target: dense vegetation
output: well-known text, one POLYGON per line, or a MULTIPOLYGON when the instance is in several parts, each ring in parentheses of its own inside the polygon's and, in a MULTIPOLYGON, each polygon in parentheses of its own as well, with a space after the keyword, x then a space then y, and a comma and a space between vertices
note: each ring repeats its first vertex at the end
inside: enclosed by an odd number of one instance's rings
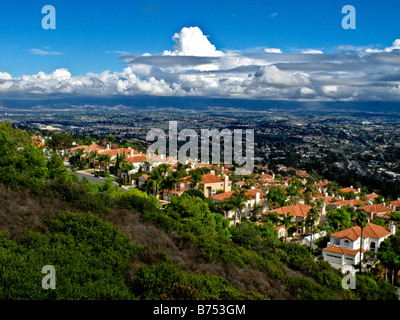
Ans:
POLYGON ((397 299, 396 289, 376 276, 357 276, 357 291, 342 290, 340 273, 323 260, 316 260, 305 247, 279 240, 271 223, 267 223, 262 227, 247 221, 231 227, 221 214, 211 211, 207 201, 192 192, 173 199, 164 209, 155 197, 136 189, 125 191, 112 185, 110 181, 95 186, 86 180, 80 181, 64 169, 61 159, 55 154, 47 160, 40 149, 33 146, 27 134, 7 124, 0 124, 0 182, 0 198, 3 204, 0 210, 0 286, 0 299, 368 299, 397 299), (44 265, 53 265, 57 273, 57 289, 44 291, 41 286, 42 275, 41 270, 44 265))

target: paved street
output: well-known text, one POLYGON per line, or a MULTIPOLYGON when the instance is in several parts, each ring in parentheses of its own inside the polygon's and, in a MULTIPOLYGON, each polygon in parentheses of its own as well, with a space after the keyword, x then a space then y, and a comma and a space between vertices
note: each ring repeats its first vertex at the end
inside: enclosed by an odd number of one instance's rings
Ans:
MULTIPOLYGON (((90 169, 86 170, 81 170, 74 172, 70 172, 76 175, 80 180, 84 177, 86 177, 87 178, 89 182, 96 184, 104 183, 106 179, 102 177, 96 177, 92 174, 93 170, 94 169, 90 169)), ((118 186, 118 182, 117 184, 114 180, 113 184, 118 186)))

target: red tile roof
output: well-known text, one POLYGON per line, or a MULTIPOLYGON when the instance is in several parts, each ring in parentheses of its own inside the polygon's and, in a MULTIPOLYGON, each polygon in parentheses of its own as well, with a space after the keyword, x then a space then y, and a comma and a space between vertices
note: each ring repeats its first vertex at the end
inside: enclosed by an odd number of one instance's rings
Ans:
POLYGON ((289 214, 293 216, 304 217, 306 217, 311 209, 312 207, 310 206, 298 203, 298 204, 290 206, 283 207, 271 210, 268 212, 275 212, 279 214, 289 215, 287 214, 289 214))
POLYGON ((375 193, 371 193, 373 194, 367 194, 364 196, 368 199, 375 199, 379 197, 379 195, 375 193))
MULTIPOLYGON (((322 249, 322 250, 331 252, 335 253, 351 255, 354 256, 358 254, 360 250, 358 249, 355 250, 345 249, 341 247, 335 246, 331 246, 327 247, 322 249)), ((362 252, 364 252, 367 250, 362 249, 362 252)))
POLYGON ((262 180, 267 180, 274 179, 272 175, 266 174, 262 174, 258 177, 262 180))
POLYGON ((393 200, 395 201, 391 201, 391 205, 394 206, 400 206, 400 200, 393 200))
POLYGON ((130 156, 131 152, 132 151, 133 151, 133 155, 138 154, 140 153, 134 149, 124 148, 118 148, 116 149, 106 150, 101 152, 101 154, 105 155, 116 156, 117 154, 120 155, 124 154, 122 155, 130 156))
POLYGON ((130 163, 137 163, 146 162, 147 160, 147 156, 144 154, 137 154, 132 157, 125 159, 125 162, 130 163))
MULTIPOLYGON (((232 197, 233 196, 235 191, 230 191, 228 192, 220 193, 212 196, 211 198, 216 200, 223 201, 224 201, 232 197)), ((262 190, 256 189, 250 189, 244 194, 250 199, 255 199, 255 196, 258 191, 260 194, 260 199, 266 197, 266 194, 261 191, 262 190)))
POLYGON ((201 180, 200 184, 217 183, 224 182, 224 178, 216 176, 212 174, 204 174, 203 177, 202 182, 201 180))
POLYGON ((329 204, 336 206, 336 207, 347 206, 355 207, 358 204, 360 204, 364 206, 366 205, 366 203, 362 201, 356 199, 353 199, 349 200, 344 200, 340 201, 332 202, 329 204))
POLYGON ((362 210, 369 213, 375 213, 388 212, 392 210, 390 208, 385 206, 382 204, 373 204, 375 205, 370 205, 358 208, 360 209, 358 210, 362 210))
MULTIPOLYGON (((390 235, 390 231, 383 227, 370 223, 364 228, 363 233, 363 238, 372 238, 379 239, 384 237, 388 235, 390 235)), ((331 236, 339 238, 347 238, 353 241, 357 240, 361 235, 361 228, 358 226, 354 226, 352 227, 344 230, 331 234, 331 236)))
POLYGON ((74 151, 79 149, 83 149, 86 152, 97 151, 101 151, 106 150, 106 148, 102 146, 96 144, 92 144, 89 146, 86 145, 78 146, 70 148, 70 151, 74 151))
POLYGON ((340 191, 346 193, 351 192, 358 193, 358 190, 354 188, 350 187, 346 187, 348 188, 344 188, 340 189, 340 191))

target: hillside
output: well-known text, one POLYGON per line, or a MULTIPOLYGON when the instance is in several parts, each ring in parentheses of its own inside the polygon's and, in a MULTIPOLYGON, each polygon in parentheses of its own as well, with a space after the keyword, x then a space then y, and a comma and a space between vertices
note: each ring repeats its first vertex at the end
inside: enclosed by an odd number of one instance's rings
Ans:
POLYGON ((33 147, 25 133, 15 129, 7 124, 0 124, 0 230, 0 299, 240 299, 397 299, 394 288, 386 283, 362 275, 357 277, 357 291, 342 290, 340 273, 324 261, 315 260, 306 248, 296 244, 280 242, 271 226, 262 228, 250 223, 244 223, 231 228, 220 214, 212 213, 207 203, 200 198, 187 195, 174 199, 165 208, 161 208, 156 198, 136 189, 125 191, 108 183, 96 186, 80 181, 65 170, 57 154, 46 160, 40 149, 33 147), (40 271, 44 265, 53 265, 57 271, 57 290, 43 290, 40 285, 43 275, 40 271))

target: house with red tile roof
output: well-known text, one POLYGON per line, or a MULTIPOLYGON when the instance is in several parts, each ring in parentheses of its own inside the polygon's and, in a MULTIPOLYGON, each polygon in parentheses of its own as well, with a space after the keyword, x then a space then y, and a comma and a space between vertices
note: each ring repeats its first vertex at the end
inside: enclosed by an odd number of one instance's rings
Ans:
MULTIPOLYGON (((265 214, 267 214, 271 212, 274 212, 280 215, 282 214, 287 216, 288 215, 293 216, 293 221, 298 223, 301 224, 307 216, 310 211, 312 207, 301 203, 297 203, 297 204, 289 206, 286 206, 271 210, 266 212, 265 214)), ((305 227, 303 226, 298 229, 297 234, 301 234, 305 232, 305 227)))
POLYGON ((360 191, 360 187, 359 189, 352 188, 354 187, 352 186, 349 187, 340 189, 340 191, 344 193, 348 193, 352 192, 358 194, 356 193, 360 193, 361 189, 360 191))
POLYGON ((338 232, 332 233, 330 236, 330 242, 328 242, 328 246, 322 250, 323 259, 335 265, 343 266, 344 265, 357 265, 363 258, 363 252, 368 251, 377 252, 379 246, 386 238, 395 233, 395 227, 393 224, 390 230, 380 226, 370 223, 363 229, 362 254, 360 258, 361 234, 361 229, 358 225, 338 232))
POLYGON ((369 194, 365 194, 365 196, 367 199, 372 201, 379 197, 379 195, 373 192, 374 193, 369 194))
POLYGON ((399 211, 400 209, 400 198, 397 198, 399 199, 390 202, 390 208, 394 211, 399 211))
MULTIPOLYGON (((253 188, 246 190, 245 194, 248 199, 244 203, 245 207, 242 212, 246 217, 251 217, 251 212, 255 204, 262 204, 264 212, 268 207, 268 202, 266 198, 266 194, 260 189, 253 188)), ((227 191, 229 192, 220 193, 210 196, 214 203, 219 203, 227 200, 234 196, 235 191, 227 191)), ((231 218, 234 216, 235 212, 232 210, 226 213, 226 218, 231 218)))
POLYGON ((227 192, 231 191, 231 186, 232 184, 228 176, 221 177, 217 176, 212 172, 211 173, 203 175, 202 179, 199 184, 200 189, 203 190, 205 197, 210 197, 216 194, 218 190, 224 190, 222 191, 227 192))
POLYGON ((138 179, 138 185, 139 187, 143 187, 147 182, 147 181, 150 177, 151 176, 147 174, 143 174, 139 176, 138 179))
POLYGON ((368 205, 364 202, 357 199, 352 199, 350 200, 344 200, 336 201, 329 203, 330 210, 335 210, 336 208, 340 208, 344 206, 349 206, 355 208, 356 208, 359 206, 364 206, 368 205))
POLYGON ((360 210, 366 212, 368 215, 370 220, 372 220, 378 218, 385 218, 390 211, 392 211, 392 209, 382 204, 372 204, 374 205, 363 206, 365 207, 361 207, 357 210, 360 210))

